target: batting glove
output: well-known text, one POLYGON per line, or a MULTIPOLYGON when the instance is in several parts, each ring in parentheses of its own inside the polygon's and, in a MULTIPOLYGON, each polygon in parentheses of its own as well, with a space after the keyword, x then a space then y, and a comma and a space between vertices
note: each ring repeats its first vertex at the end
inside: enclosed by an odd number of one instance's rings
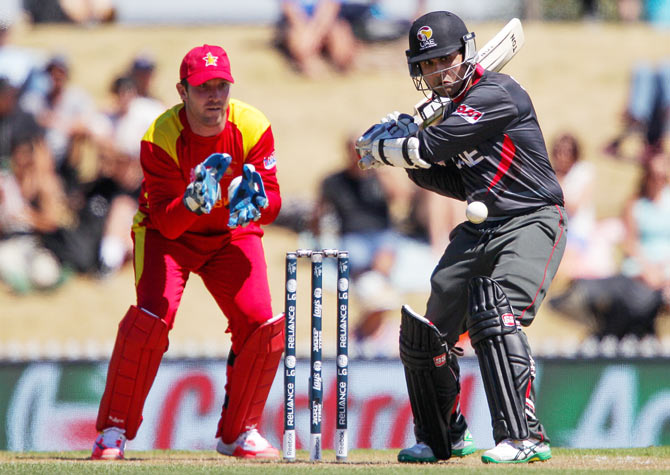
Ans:
POLYGON ((419 129, 419 125, 414 122, 414 118, 411 115, 394 112, 381 119, 381 123, 375 124, 366 131, 357 141, 355 146, 360 159, 358 164, 360 168, 364 170, 390 164, 378 159, 374 152, 375 143, 380 140, 405 138, 415 136, 419 129))
POLYGON ((252 221, 257 221, 261 216, 261 209, 267 208, 269 202, 264 187, 261 175, 255 171, 255 167, 251 164, 244 164, 242 175, 235 178, 230 184, 228 188, 228 192, 230 215, 228 226, 232 229, 240 226, 245 227, 252 221))
POLYGON ((216 153, 211 155, 201 163, 197 165, 194 171, 195 177, 193 181, 188 185, 182 200, 187 209, 199 215, 205 214, 209 214, 217 201, 221 198, 221 191, 219 182, 228 166, 229 166, 233 158, 228 154, 216 153))

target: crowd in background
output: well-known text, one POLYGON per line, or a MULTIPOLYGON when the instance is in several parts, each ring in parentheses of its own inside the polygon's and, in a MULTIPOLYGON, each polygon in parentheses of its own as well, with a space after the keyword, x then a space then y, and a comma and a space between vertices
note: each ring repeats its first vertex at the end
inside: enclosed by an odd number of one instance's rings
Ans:
MULTIPOLYGON (((20 293, 57 288, 75 273, 104 278, 130 262, 132 247, 128 231, 134 215, 142 174, 139 164, 140 136, 165 107, 151 92, 156 66, 150 54, 141 53, 109 80, 110 107, 98 109, 89 93, 71 82, 68 55, 54 55, 43 61, 10 42, 11 22, 0 22, 0 281, 7 290, 20 293)), ((667 65, 640 64, 632 71, 630 92, 620 131, 604 146, 607 157, 633 159, 641 171, 638 185, 620 216, 598 219, 594 193, 597 177, 593 162, 582 155, 580 138, 569 131, 549 140, 550 156, 564 191, 569 219, 569 242, 557 281, 563 292, 547 303, 557 311, 591 325, 596 336, 654 335, 657 317, 670 309, 670 174, 667 140, 670 103, 670 76, 667 65), (637 139, 644 145, 633 155, 625 155, 626 142, 637 139)), ((351 135, 342 146, 343 167, 318 184, 314 203, 286 199, 276 224, 296 231, 306 247, 339 247, 351 251, 352 272, 362 308, 353 334, 361 342, 384 341, 390 327, 395 339, 398 325, 384 325, 387 313, 398 308, 402 293, 425 291, 433 265, 448 242, 450 230, 464 219, 464 204, 420 190, 391 169, 360 172, 351 135)), ((324 58, 336 71, 345 74, 353 63, 358 48, 370 43, 405 37, 408 21, 385 17, 376 2, 302 1, 282 0, 275 45, 300 75, 318 76, 324 58)), ((52 0, 48 9, 35 9, 36 2, 23 2, 33 21, 101 22, 114 20, 113 1, 82 2, 86 10, 52 0)), ((621 19, 627 21, 648 17, 660 21, 668 14, 662 2, 624 0, 615 2, 621 19)), ((603 14, 603 2, 583 1, 580 13, 591 19, 603 14)), ((418 13, 426 3, 418 1, 418 13)))
POLYGON ((142 176, 139 160, 140 140, 149 125, 165 108, 152 94, 151 79, 156 66, 151 56, 139 55, 109 83, 110 106, 99 109, 90 94, 70 81, 70 63, 66 55, 57 54, 42 61, 31 52, 10 43, 11 25, 4 23, 0 28, 0 280, 13 291, 20 293, 54 288, 63 283, 73 272, 103 277, 117 270, 129 259, 132 246, 128 230, 134 214, 142 176))

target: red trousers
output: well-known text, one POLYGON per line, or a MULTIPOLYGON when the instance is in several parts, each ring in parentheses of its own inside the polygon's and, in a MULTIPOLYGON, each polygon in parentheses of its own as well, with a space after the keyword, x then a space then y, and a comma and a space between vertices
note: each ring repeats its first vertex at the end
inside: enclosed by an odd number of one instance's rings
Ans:
POLYGON ((133 235, 135 246, 135 266, 137 306, 163 319, 171 330, 187 280, 192 272, 200 276, 209 291, 228 320, 228 330, 231 334, 232 351, 237 354, 251 333, 264 322, 272 318, 271 300, 267 275, 267 267, 261 237, 255 234, 242 233, 232 234, 230 242, 210 251, 197 250, 177 240, 168 240, 154 229, 134 228, 133 235))

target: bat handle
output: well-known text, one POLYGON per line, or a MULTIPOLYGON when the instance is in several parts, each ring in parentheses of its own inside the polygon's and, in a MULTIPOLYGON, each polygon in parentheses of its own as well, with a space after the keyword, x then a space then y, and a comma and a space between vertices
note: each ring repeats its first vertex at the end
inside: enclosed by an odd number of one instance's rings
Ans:
POLYGON ((358 161, 358 167, 362 170, 368 170, 374 168, 375 159, 370 155, 369 154, 364 156, 358 161))

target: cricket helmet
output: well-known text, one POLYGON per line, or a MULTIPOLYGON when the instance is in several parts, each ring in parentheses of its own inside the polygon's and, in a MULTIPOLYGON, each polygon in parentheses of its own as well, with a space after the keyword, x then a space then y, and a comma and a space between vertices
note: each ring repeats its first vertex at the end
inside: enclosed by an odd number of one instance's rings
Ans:
POLYGON ((414 21, 409 32, 409 48, 406 53, 410 75, 413 79, 417 90, 423 91, 430 90, 423 77, 420 65, 421 61, 447 56, 460 50, 463 56, 463 63, 467 63, 468 67, 462 79, 464 83, 474 73, 477 55, 474 32, 469 32, 464 22, 456 15, 447 11, 435 11, 425 14, 414 21))

